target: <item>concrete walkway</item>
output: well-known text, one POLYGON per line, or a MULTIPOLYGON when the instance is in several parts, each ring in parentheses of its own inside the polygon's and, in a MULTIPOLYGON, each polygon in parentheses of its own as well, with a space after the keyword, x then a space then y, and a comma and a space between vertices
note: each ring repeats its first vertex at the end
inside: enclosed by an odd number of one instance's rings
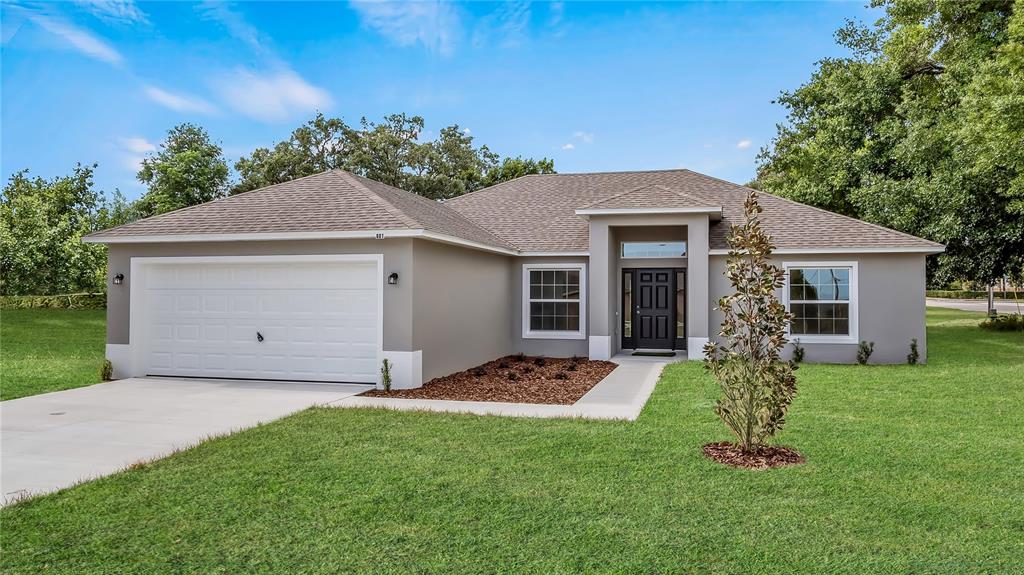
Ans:
MULTIPOLYGON (((988 312, 988 307, 987 299, 958 299, 936 298, 926 298, 926 305, 928 306, 969 311, 988 312)), ((1017 303, 1013 300, 995 299, 995 305, 997 310, 1001 313, 1018 313, 1018 308, 1017 303)), ((1021 301, 1020 310, 1024 311, 1024 301, 1021 301)))
POLYGON ((573 405, 532 404, 389 398, 351 396, 330 404, 335 407, 368 408, 383 408, 408 411, 421 410, 425 411, 518 417, 603 419, 608 420, 636 420, 655 387, 663 369, 667 365, 666 358, 636 358, 629 356, 618 356, 612 359, 620 365, 573 405))
POLYGON ((115 472, 133 463, 155 459, 209 438, 268 422, 314 405, 325 404, 371 389, 369 385, 355 385, 156 378, 137 378, 0 402, 0 505, 25 495, 52 491, 115 472))

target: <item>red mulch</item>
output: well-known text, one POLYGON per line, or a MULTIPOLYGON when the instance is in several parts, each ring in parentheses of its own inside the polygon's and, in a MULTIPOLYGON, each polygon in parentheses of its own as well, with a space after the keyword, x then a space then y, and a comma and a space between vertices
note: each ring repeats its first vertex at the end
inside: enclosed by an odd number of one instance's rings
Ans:
POLYGON ((744 453, 736 444, 729 442, 716 442, 703 446, 702 451, 710 459, 729 466, 758 470, 794 465, 805 463, 805 458, 798 452, 790 448, 782 446, 766 446, 759 448, 756 452, 744 453))
POLYGON ((594 361, 583 358, 546 358, 508 356, 465 371, 434 379, 416 389, 384 391, 372 390, 361 395, 379 397, 546 404, 570 405, 577 401, 615 368, 616 364, 606 361, 594 361), (514 379, 509 378, 509 373, 514 374, 514 379))

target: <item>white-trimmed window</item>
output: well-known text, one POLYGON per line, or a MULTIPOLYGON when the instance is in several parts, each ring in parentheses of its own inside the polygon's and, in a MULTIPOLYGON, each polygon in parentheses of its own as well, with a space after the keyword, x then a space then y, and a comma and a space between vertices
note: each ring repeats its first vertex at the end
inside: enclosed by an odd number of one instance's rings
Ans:
POLYGON ((788 330, 791 338, 799 338, 801 342, 842 343, 854 343, 858 342, 857 323, 857 262, 792 262, 783 264, 786 273, 784 299, 787 309, 795 316, 788 330))
POLYGON ((686 241, 681 240, 677 241, 665 241, 661 242, 653 241, 627 241, 621 243, 621 257, 626 258, 642 259, 659 258, 683 258, 687 256, 687 248, 686 241))
POLYGON ((586 264, 581 263, 549 264, 523 264, 523 338, 558 339, 584 339, 586 335, 586 264))

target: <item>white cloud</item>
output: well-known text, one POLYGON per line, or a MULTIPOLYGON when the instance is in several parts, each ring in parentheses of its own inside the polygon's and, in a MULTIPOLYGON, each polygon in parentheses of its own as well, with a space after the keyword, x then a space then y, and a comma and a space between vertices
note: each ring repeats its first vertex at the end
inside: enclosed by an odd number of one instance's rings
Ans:
POLYGON ((461 29, 461 21, 455 6, 447 2, 434 0, 423 2, 356 1, 350 3, 351 8, 357 12, 364 25, 389 38, 400 46, 410 46, 420 43, 430 51, 446 55, 453 53, 457 37, 461 29))
POLYGON ((270 40, 256 28, 247 22, 242 14, 231 9, 231 5, 225 2, 207 1, 198 5, 197 9, 203 17, 219 22, 235 38, 245 43, 258 54, 276 59, 270 51, 270 40))
POLYGON ((752 143, 753 142, 749 139, 742 139, 735 145, 739 149, 747 149, 751 147, 752 143))
POLYGON ((127 137, 125 138, 120 138, 119 141, 121 146, 128 151, 138 154, 143 154, 156 151, 157 147, 156 145, 141 137, 127 137))
POLYGON ((473 34, 473 45, 479 47, 492 41, 506 47, 521 45, 526 39, 529 22, 532 15, 530 3, 525 1, 499 3, 496 10, 481 19, 473 34))
POLYGON ((464 128, 462 131, 464 135, 471 135, 471 130, 468 128, 464 128))
POLYGON ((86 30, 78 27, 62 19, 36 12, 32 12, 29 17, 35 23, 50 33, 60 37, 78 51, 94 59, 114 65, 119 65, 123 63, 123 56, 109 44, 86 30))
POLYGON ((173 93, 150 85, 144 87, 144 92, 151 100, 177 112, 188 113, 213 114, 218 111, 212 104, 201 98, 185 94, 173 93))
POLYGON ((560 148, 563 150, 571 150, 575 149, 575 145, 571 143, 566 143, 560 148))
POLYGON ((595 138, 594 134, 590 132, 581 131, 577 131, 573 133, 573 138, 578 140, 584 143, 589 144, 593 143, 595 138))
POLYGON ((298 114, 304 114, 330 106, 332 102, 330 95, 324 90, 310 84, 290 69, 283 68, 271 72, 259 73, 246 69, 238 69, 215 82, 215 86, 222 98, 236 110, 246 115, 260 120, 273 122, 287 120, 298 114))
POLYGON ((145 13, 140 10, 133 0, 75 0, 75 3, 80 5, 95 16, 103 20, 117 23, 136 24, 148 23, 148 19, 145 13))

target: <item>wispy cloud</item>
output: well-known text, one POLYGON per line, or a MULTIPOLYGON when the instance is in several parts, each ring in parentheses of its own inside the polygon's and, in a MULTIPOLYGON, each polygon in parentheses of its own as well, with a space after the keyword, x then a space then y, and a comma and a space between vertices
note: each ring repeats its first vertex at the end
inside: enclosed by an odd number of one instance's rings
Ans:
POLYGON ((573 150, 575 149, 575 145, 571 143, 566 143, 560 148, 563 150, 573 150))
POLYGON ((589 144, 593 143, 595 138, 594 133, 590 132, 581 131, 577 131, 573 133, 573 138, 578 140, 584 143, 589 144))
POLYGON ((324 90, 312 85, 291 70, 285 69, 262 73, 241 68, 215 81, 215 87, 224 101, 241 113, 259 120, 271 122, 284 121, 298 115, 329 107, 332 103, 332 97, 324 90))
POLYGON ((217 112, 216 107, 212 104, 201 98, 187 94, 175 93, 150 85, 144 86, 144 93, 153 101, 175 111, 185 113, 213 114, 217 112))
POLYGON ((548 23, 548 27, 557 27, 562 21, 564 17, 564 9, 565 7, 564 2, 551 2, 548 7, 549 12, 548 23))
POLYGON ((129 24, 144 24, 149 22, 145 13, 139 9, 133 0, 75 0, 76 3, 95 16, 105 21, 129 24))
POLYGON ((457 39, 462 27, 461 20, 456 7, 452 4, 436 0, 421 2, 354 1, 350 3, 351 8, 357 12, 364 25, 376 31, 401 46, 409 46, 421 44, 429 50, 446 56, 453 53, 457 39))
POLYGON ((50 33, 61 38, 74 49, 87 56, 106 63, 119 66, 123 63, 123 56, 112 46, 102 39, 96 36, 89 31, 74 25, 62 18, 34 11, 30 11, 27 16, 36 24, 50 33))
POLYGON ((120 146, 131 153, 142 154, 153 152, 157 149, 156 145, 141 137, 125 137, 119 139, 120 146))
POLYGON ((270 39, 264 35, 247 21, 242 14, 232 9, 231 3, 223 2, 207 1, 200 4, 196 8, 203 17, 220 23, 233 37, 249 46, 257 54, 277 60, 276 56, 272 52, 270 39))
POLYGON ((743 139, 738 142, 737 141, 736 147, 739 149, 747 149, 751 147, 752 143, 753 142, 749 139, 743 139))
POLYGON ((500 3, 495 11, 481 19, 476 28, 473 35, 473 45, 479 47, 492 42, 501 46, 510 47, 520 45, 526 40, 529 22, 532 14, 530 3, 525 1, 500 3))

